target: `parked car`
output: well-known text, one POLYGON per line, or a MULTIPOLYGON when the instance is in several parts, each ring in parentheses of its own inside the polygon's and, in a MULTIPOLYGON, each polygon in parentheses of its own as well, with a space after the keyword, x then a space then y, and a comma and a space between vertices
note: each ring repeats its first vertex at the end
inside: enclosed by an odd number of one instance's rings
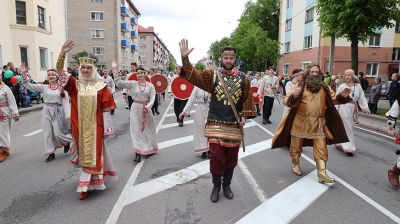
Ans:
POLYGON ((384 98, 388 99, 388 93, 390 85, 392 81, 390 80, 388 81, 382 81, 381 97, 386 97, 384 98))

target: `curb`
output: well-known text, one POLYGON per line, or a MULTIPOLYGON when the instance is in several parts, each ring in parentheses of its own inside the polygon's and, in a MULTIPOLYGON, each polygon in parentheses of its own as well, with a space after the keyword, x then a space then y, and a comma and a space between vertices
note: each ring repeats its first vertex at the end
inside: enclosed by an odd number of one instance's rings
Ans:
POLYGON ((394 137, 394 135, 393 130, 389 129, 386 125, 384 126, 380 126, 373 124, 367 122, 359 121, 358 127, 359 126, 366 128, 370 130, 377 131, 384 134, 389 135, 389 136, 394 137))
POLYGON ((382 116, 374 114, 370 114, 358 113, 358 116, 360 116, 364 118, 371 119, 371 118, 376 119, 382 121, 384 121, 386 124, 387 118, 384 116, 382 116))
POLYGON ((43 106, 44 105, 39 105, 34 107, 28 108, 19 109, 19 115, 28 114, 30 112, 39 111, 37 110, 42 110, 43 106))

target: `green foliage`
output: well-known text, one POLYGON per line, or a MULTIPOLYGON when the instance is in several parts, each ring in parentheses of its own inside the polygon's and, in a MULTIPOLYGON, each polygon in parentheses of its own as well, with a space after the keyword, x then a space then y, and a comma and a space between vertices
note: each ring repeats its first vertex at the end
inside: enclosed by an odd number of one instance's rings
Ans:
POLYGON ((195 68, 198 70, 205 70, 206 67, 203 63, 199 62, 195 65, 195 68))
POLYGON ((209 51, 212 57, 212 58, 217 65, 219 60, 221 50, 226 46, 227 46, 231 45, 231 41, 230 38, 226 37, 225 37, 221 39, 221 40, 213 42, 210 47, 210 49, 209 51))
POLYGON ((171 71, 175 71, 176 67, 177 67, 176 65, 176 61, 174 57, 173 57, 171 53, 169 56, 168 66, 168 70, 171 71))
POLYGON ((90 54, 86 51, 82 51, 77 53, 73 55, 72 56, 73 61, 74 59, 74 63, 79 64, 79 58, 82 57, 87 57, 92 58, 96 60, 97 63, 98 61, 98 57, 92 54, 90 54))

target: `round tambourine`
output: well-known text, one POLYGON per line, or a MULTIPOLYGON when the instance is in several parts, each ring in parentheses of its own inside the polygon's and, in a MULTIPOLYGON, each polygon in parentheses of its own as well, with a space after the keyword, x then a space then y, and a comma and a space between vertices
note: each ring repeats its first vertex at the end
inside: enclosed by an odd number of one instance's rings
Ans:
POLYGON ((168 87, 169 83, 167 78, 164 75, 160 74, 155 74, 157 75, 153 75, 150 80, 152 81, 150 82, 154 85, 156 93, 162 93, 166 91, 168 87))
POLYGON ((171 84, 171 91, 174 96, 179 99, 184 100, 188 99, 190 96, 195 86, 186 80, 179 77, 178 77, 174 79, 171 84))

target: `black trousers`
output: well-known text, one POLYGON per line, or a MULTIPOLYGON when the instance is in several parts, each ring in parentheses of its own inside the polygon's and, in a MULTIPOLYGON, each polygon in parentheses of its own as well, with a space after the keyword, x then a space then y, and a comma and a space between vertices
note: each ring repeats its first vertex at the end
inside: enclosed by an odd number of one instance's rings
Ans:
POLYGON ((263 113, 263 119, 268 120, 269 120, 269 119, 271 115, 274 102, 274 97, 264 96, 263 113))
POLYGON ((377 104, 369 103, 368 104, 371 114, 376 114, 377 112, 377 108, 378 110, 377 104))
POLYGON ((179 115, 183 110, 188 100, 186 99, 187 100, 182 100, 175 98, 174 99, 174 111, 178 122, 179 118, 179 115))
POLYGON ((155 100, 151 109, 153 110, 151 111, 158 112, 159 98, 159 94, 156 94, 155 99, 155 100))
POLYGON ((131 106, 133 102, 133 100, 132 96, 129 96, 128 94, 128 105, 130 110, 131 108, 131 106))
POLYGON ((258 102, 256 105, 256 110, 257 114, 260 113, 260 110, 258 102))

